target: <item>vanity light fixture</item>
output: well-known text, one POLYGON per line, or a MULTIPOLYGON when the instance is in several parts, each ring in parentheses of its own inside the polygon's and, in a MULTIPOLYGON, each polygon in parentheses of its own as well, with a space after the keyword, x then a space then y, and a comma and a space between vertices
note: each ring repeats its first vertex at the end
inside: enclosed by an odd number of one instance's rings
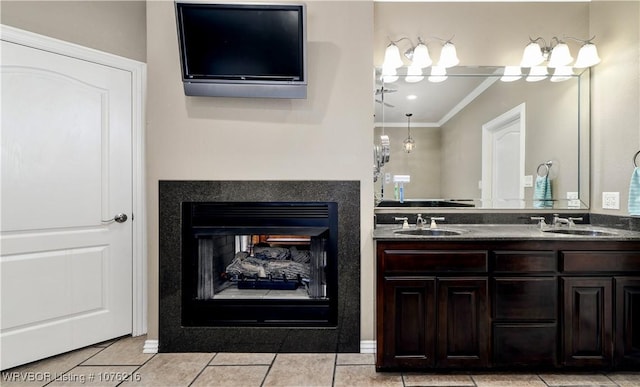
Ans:
POLYGON ((521 60, 520 67, 516 66, 506 66, 504 70, 504 74, 501 80, 505 82, 515 81, 520 78, 515 75, 521 72, 521 67, 529 68, 529 73, 526 80, 530 82, 540 81, 546 78, 548 74, 547 67, 553 70, 553 74, 550 79, 553 82, 559 82, 567 80, 571 78, 573 74, 573 68, 585 68, 593 66, 600 62, 596 47, 592 42, 595 36, 587 40, 566 36, 563 38, 574 40, 582 43, 576 60, 572 67, 570 64, 573 60, 568 46, 565 42, 554 36, 548 45, 542 37, 538 37, 534 39, 529 38, 530 42, 525 48, 521 60), (545 67, 544 62, 547 62, 545 67))
MULTIPOLYGON (((541 37, 533 39, 529 37, 530 43, 525 47, 520 65, 522 67, 531 67, 541 65, 544 61, 548 61, 547 67, 553 68, 567 66, 573 61, 568 45, 557 37, 553 36, 549 44, 541 37), (539 42, 542 42, 542 47, 539 42)), ((574 67, 582 68, 594 66, 600 62, 596 47, 592 42, 595 36, 587 40, 580 39, 566 36, 565 39, 569 39, 584 43, 581 47, 574 67)))
POLYGON ((406 153, 410 153, 411 151, 415 149, 415 140, 411 137, 410 128, 410 121, 412 114, 413 113, 406 113, 405 115, 407 116, 408 122, 408 136, 403 142, 403 148, 406 153))
MULTIPOLYGON (((428 48, 425 42, 418 36, 418 44, 414 45, 412 41, 407 37, 403 37, 397 40, 391 40, 385 51, 382 75, 381 77, 384 82, 393 82, 397 80, 397 69, 404 65, 398 45, 398 43, 404 40, 409 41, 410 47, 402 54, 412 62, 408 67, 406 81, 412 83, 422 81, 424 77, 422 69, 431 66, 433 62, 430 56, 428 48)), ((459 63, 455 46, 450 39, 446 40, 435 37, 434 38, 444 42, 443 44, 440 58, 437 65, 444 69, 455 66, 459 63)), ((442 73, 439 69, 437 73, 442 73)))

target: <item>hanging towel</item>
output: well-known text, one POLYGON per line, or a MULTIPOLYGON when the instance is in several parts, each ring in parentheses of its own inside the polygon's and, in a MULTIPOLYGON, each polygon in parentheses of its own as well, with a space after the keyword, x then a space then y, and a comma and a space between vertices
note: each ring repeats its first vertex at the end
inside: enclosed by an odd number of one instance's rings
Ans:
POLYGON ((640 215, 640 167, 636 167, 633 172, 630 183, 629 191, 628 210, 630 215, 640 215))
POLYGON ((551 186, 551 182, 548 177, 548 175, 544 176, 540 176, 538 175, 535 182, 533 198, 535 208, 553 207, 552 195, 551 186))

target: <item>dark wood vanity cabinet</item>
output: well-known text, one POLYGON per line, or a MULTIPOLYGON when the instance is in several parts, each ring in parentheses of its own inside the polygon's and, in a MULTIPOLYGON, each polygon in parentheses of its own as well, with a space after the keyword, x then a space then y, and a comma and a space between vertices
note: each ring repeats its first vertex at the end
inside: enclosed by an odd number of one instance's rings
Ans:
POLYGON ((640 365, 640 242, 626 241, 520 241, 393 241, 377 241, 377 349, 376 366, 378 370, 407 369, 427 369, 542 368, 549 369, 566 367, 638 369, 640 365))
POLYGON ((594 366, 598 367, 621 366, 640 366, 640 273, 640 251, 562 251, 564 334, 563 350, 564 354, 564 364, 570 366, 594 366), (633 273, 637 276, 626 276, 633 273))
POLYGON ((377 318, 378 343, 377 364, 379 369, 401 368, 410 369, 468 367, 486 367, 489 363, 489 342, 490 321, 487 272, 488 264, 487 252, 474 250, 426 249, 420 246, 391 244, 385 248, 385 244, 378 243, 377 318))

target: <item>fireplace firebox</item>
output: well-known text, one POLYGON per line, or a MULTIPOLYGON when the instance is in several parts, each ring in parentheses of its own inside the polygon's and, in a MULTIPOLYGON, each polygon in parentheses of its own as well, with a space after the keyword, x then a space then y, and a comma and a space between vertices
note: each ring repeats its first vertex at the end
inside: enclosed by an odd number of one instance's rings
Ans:
POLYGON ((335 327, 337 322, 338 285, 337 280, 337 205, 333 202, 184 202, 182 206, 183 248, 183 291, 182 326, 300 326, 335 327))
POLYGON ((360 240, 360 182, 341 180, 196 181, 192 180, 161 180, 159 184, 159 277, 158 332, 159 352, 210 352, 327 353, 360 351, 360 240))

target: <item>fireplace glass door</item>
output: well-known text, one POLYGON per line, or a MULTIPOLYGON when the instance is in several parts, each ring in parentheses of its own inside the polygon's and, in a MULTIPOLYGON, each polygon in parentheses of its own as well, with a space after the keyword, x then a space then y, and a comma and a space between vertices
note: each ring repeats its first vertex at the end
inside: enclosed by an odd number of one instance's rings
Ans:
POLYGON ((261 326, 336 326, 337 279, 336 244, 337 230, 336 207, 334 203, 252 203, 216 202, 212 203, 183 203, 183 290, 183 325, 188 326, 234 326, 238 325, 261 326))

